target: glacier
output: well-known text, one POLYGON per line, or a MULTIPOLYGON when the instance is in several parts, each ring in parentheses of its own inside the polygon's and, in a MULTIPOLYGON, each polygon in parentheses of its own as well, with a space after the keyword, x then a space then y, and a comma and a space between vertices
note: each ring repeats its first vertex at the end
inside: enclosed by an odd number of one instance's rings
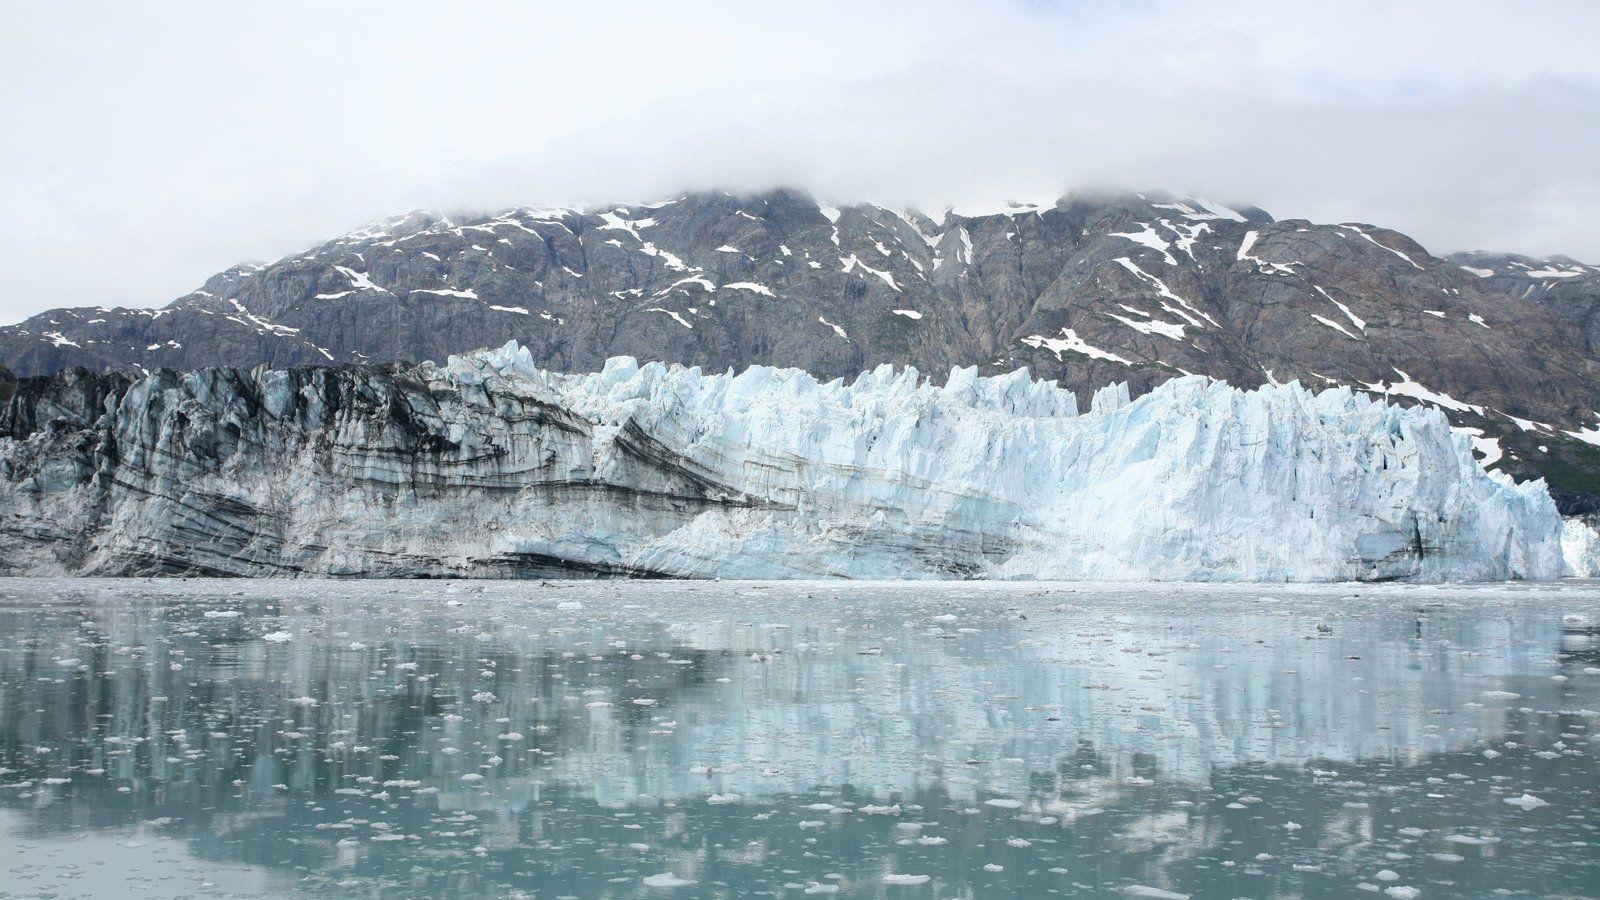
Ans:
POLYGON ((155 373, 137 380, 72 371, 25 383, 0 425, 0 570, 18 574, 160 574, 448 577, 643 576, 719 578, 942 578, 1283 581, 1552 579, 1574 571, 1563 559, 1564 524, 1541 481, 1520 483, 1484 470, 1438 410, 1395 406, 1342 387, 1313 392, 1296 383, 1243 390, 1198 376, 1176 378, 1133 400, 1125 384, 1099 389, 1081 414, 1074 393, 1022 371, 988 377, 957 367, 941 383, 909 368, 878 367, 851 380, 820 381, 801 370, 758 367, 727 374, 614 357, 597 374, 541 371, 514 342, 437 363, 155 373))
POLYGON ((1595 526, 1599 521, 1594 517, 1570 517, 1564 522, 1563 543, 1563 553, 1570 576, 1584 578, 1600 578, 1600 530, 1595 526))

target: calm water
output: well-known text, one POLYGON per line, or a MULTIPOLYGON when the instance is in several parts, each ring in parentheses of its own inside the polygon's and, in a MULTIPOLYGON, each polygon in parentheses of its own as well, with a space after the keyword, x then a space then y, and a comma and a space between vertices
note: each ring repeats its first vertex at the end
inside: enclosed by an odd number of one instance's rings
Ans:
POLYGON ((599 898, 797 896, 918 897, 1161 896, 1600 896, 1600 766, 1591 737, 1600 720, 1600 619, 1600 588, 1582 584, 1480 588, 586 583, 0 581, 0 896, 461 895, 599 898))

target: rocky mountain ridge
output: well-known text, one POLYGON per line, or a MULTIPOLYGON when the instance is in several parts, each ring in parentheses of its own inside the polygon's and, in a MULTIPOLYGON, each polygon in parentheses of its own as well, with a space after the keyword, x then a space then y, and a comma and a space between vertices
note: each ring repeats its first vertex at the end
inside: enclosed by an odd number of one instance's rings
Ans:
POLYGON ((1017 205, 985 215, 931 215, 864 204, 836 208, 794 190, 744 196, 702 192, 659 204, 580 210, 521 209, 465 218, 420 211, 393 217, 272 264, 229 269, 163 309, 58 309, 0 330, 0 360, 25 377, 73 366, 133 372, 263 364, 274 366, 432 359, 516 339, 542 367, 594 372, 612 355, 679 362, 717 371, 757 364, 801 367, 823 378, 849 376, 888 361, 936 372, 973 364, 992 374, 1023 366, 1082 393, 1123 380, 1137 393, 1189 372, 1244 386, 1297 380, 1314 387, 1337 384, 1444 410, 1459 428, 1474 430, 1482 460, 1519 477, 1546 476, 1565 512, 1600 511, 1600 363, 1594 353, 1600 269, 1572 262, 1467 254, 1441 260, 1398 232, 1358 223, 1328 225, 1273 218, 1262 210, 1161 194, 1069 195, 1052 206, 1017 205))

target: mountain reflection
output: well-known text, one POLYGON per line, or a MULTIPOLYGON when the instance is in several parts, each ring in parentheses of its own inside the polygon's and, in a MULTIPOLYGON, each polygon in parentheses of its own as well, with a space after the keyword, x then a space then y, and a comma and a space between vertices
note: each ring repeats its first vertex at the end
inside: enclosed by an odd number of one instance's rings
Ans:
POLYGON ((46 582, 0 581, 0 805, 15 812, 27 840, 46 842, 100 830, 182 841, 196 861, 261 867, 275 892, 571 895, 580 897, 777 895, 808 890, 866 896, 1022 896, 1103 892, 1141 885, 1197 895, 1349 894, 1360 886, 1580 890, 1598 877, 1590 732, 1598 707, 1591 592, 1558 590, 1532 605, 1493 592, 1404 589, 1198 589, 837 585, 46 582), (1528 793, 1550 806, 1506 803, 1528 793))

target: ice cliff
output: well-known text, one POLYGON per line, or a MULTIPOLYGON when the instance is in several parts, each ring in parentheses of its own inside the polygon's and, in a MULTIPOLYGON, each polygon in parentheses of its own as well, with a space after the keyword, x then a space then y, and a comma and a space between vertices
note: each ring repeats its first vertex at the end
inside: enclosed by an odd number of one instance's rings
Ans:
POLYGON ((1600 520, 1593 516, 1568 518, 1564 523, 1563 550, 1569 576, 1586 578, 1600 578, 1600 530, 1596 527, 1600 520))
POLYGON ((1296 384, 1243 391, 1199 377, 1178 378, 1131 402, 1125 386, 1102 389, 1082 415, 1072 393, 1020 371, 991 378, 957 368, 939 385, 913 371, 880 367, 853 380, 822 383, 801 371, 760 367, 722 375, 616 358, 597 374, 545 373, 513 342, 502 348, 420 365, 160 372, 138 380, 73 371, 25 382, 0 422, 0 565, 15 573, 462 576, 621 574, 740 578, 1054 578, 1268 580, 1549 578, 1563 575, 1563 523, 1543 486, 1485 474, 1439 411, 1388 405, 1342 388, 1313 393, 1296 384))

